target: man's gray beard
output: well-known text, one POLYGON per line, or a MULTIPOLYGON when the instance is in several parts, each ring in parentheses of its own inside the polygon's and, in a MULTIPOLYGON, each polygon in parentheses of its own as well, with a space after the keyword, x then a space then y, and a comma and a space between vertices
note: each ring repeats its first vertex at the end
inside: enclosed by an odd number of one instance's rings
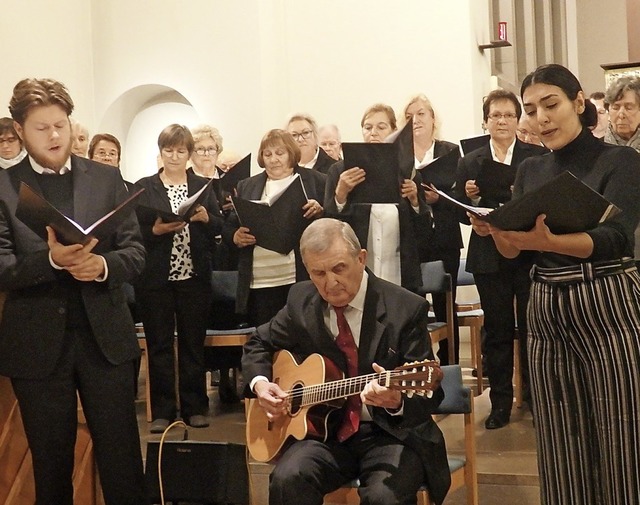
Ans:
POLYGON ((31 147, 30 143, 25 137, 24 142, 25 148, 29 155, 40 165, 45 168, 51 169, 56 172, 59 172, 69 158, 71 152, 72 142, 70 141, 65 152, 65 154, 61 161, 57 164, 54 164, 51 159, 46 157, 42 157, 33 153, 31 147))

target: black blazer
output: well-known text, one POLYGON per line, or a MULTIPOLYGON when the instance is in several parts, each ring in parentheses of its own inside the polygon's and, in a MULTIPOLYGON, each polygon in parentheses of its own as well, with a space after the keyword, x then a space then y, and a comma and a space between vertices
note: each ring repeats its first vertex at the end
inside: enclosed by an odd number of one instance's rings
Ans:
MULTIPOLYGON (((400 239, 401 285, 407 289, 414 290, 422 285, 422 280, 420 266, 420 257, 417 236, 421 234, 432 236, 433 232, 433 222, 429 208, 424 201, 423 192, 419 190, 420 212, 416 213, 406 198, 402 198, 398 206, 400 239)), ((367 246, 371 206, 367 204, 350 205, 348 198, 342 212, 338 212, 335 200, 335 192, 340 175, 344 170, 344 161, 340 160, 334 163, 327 176, 327 182, 324 199, 325 216, 335 218, 349 223, 354 230, 363 248, 367 246)), ((421 182, 420 175, 417 175, 415 181, 419 189, 421 182)))
MULTIPOLYGON (((253 246, 238 248, 233 241, 233 236, 240 226, 240 222, 236 213, 231 212, 224 224, 222 235, 226 244, 238 251, 238 270, 239 274, 236 301, 236 313, 246 315, 253 268, 253 246)), ((324 196, 326 176, 318 171, 297 166, 293 173, 299 173, 308 198, 322 203, 324 196)), ((239 197, 250 200, 260 200, 267 180, 267 175, 265 171, 239 182, 237 189, 239 197)), ((299 247, 295 247, 294 251, 296 259, 296 281, 308 279, 308 275, 300 256, 299 247)))
MULTIPOLYGON (((463 248, 463 242, 460 227, 460 209, 443 198, 441 198, 431 206, 433 212, 434 228, 434 232, 432 236, 418 235, 421 262, 428 261, 433 258, 434 250, 439 253, 449 251, 455 251, 463 248)), ((434 160, 454 150, 459 151, 459 146, 450 142, 439 140, 435 140, 434 153, 434 160)), ((455 188, 445 188, 437 187, 451 196, 455 196, 455 188)), ((452 173, 453 178, 455 179, 456 173, 452 173)), ((427 166, 424 170, 429 171, 427 166)))
MULTIPOLYGON (((417 360, 434 359, 427 328, 428 316, 428 304, 425 299, 369 273, 358 352, 359 375, 372 373, 372 363, 376 362, 386 369, 392 369, 405 363, 417 360)), ((318 353, 330 359, 346 373, 347 367, 345 358, 324 323, 323 310, 327 304, 320 296, 312 281, 295 284, 289 294, 287 304, 270 322, 259 327, 244 348, 242 364, 246 395, 252 396, 248 386, 254 377, 261 375, 271 380, 273 355, 278 349, 288 349, 300 363, 312 353, 318 353)), ((430 415, 444 397, 442 390, 437 390, 431 398, 415 395, 411 398, 405 397, 403 415, 394 417, 388 414, 385 409, 367 406, 373 421, 397 439, 415 449, 422 459, 430 495, 437 504, 442 502, 451 483, 443 435, 430 415)))
MULTIPOLYGON (((470 237, 466 265, 466 270, 472 273, 494 273, 498 271, 502 262, 514 261, 521 262, 529 261, 529 255, 521 255, 513 260, 508 260, 500 255, 491 236, 482 237, 473 232, 470 237)), ((483 159, 492 159, 490 147, 488 144, 459 159, 456 186, 458 200, 471 205, 471 200, 466 196, 464 188, 466 181, 476 179, 483 159)), ((516 167, 525 159, 532 156, 537 156, 549 152, 546 148, 522 142, 516 139, 511 165, 516 167)), ((479 206, 497 208, 499 203, 480 198, 479 206)), ((469 224, 468 216, 464 215, 461 219, 465 224, 469 224)))
MULTIPOLYGON (((74 281, 66 271, 55 270, 50 264, 48 245, 15 216, 19 185, 23 181, 39 192, 40 186, 28 157, 11 168, 0 172, 0 290, 8 292, 0 328, 0 374, 12 377, 37 379, 46 377, 53 371, 61 354, 67 317, 69 287, 74 281)), ((112 236, 98 243, 93 252, 104 257, 108 268, 108 276, 105 282, 79 282, 81 294, 93 335, 101 352, 111 364, 120 364, 138 357, 139 351, 133 323, 122 286, 126 282, 130 282, 143 270, 145 254, 135 213, 131 214, 112 236)), ((112 167, 71 155, 74 203, 74 220, 86 228, 112 210, 128 196, 120 172, 112 167)))
MULTIPOLYGON (((318 156, 315 164, 313 169, 321 173, 328 174, 329 168, 337 161, 332 158, 319 146, 318 156)), ((319 200, 320 202, 323 200, 319 200)))
MULTIPOLYGON (((136 289, 150 289, 160 287, 168 282, 171 255, 174 233, 169 233, 161 235, 153 235, 152 230, 155 220, 147 213, 138 212, 138 216, 147 254, 147 265, 136 283, 136 289)), ((210 279, 210 274, 212 267, 212 252, 214 248, 214 237, 220 233, 223 221, 220 212, 216 196, 213 191, 207 190, 208 194, 203 203, 209 214, 209 223, 199 222, 189 223, 190 245, 195 275, 203 279, 210 279)), ((171 207, 167 192, 158 173, 141 179, 135 183, 135 191, 144 187, 145 191, 140 198, 140 205, 171 212, 171 207)), ((188 196, 193 195, 207 183, 207 179, 196 175, 191 171, 187 171, 188 196)))

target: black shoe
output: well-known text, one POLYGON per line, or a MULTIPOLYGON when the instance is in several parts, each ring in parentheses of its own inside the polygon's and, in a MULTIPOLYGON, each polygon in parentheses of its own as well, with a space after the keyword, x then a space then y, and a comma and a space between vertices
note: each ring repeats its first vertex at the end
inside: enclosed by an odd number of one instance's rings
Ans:
POLYGON ((502 428, 508 424, 510 420, 510 409, 496 408, 491 410, 491 412, 485 422, 485 428, 490 430, 502 428))
POLYGON ((209 422, 205 415, 194 415, 189 417, 188 422, 189 426, 196 428, 204 428, 209 426, 209 422))
POLYGON ((149 429, 150 433, 156 434, 163 433, 168 427, 170 423, 169 419, 157 418, 151 424, 149 429))

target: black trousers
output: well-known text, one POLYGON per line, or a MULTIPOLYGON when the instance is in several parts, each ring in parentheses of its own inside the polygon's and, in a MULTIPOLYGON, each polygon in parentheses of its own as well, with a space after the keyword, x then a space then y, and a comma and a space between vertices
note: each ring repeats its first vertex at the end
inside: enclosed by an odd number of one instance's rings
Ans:
POLYGON ((174 329, 177 330, 178 358, 178 372, 180 415, 185 419, 194 415, 205 415, 208 411, 208 399, 205 382, 204 345, 211 301, 211 287, 209 279, 195 277, 181 281, 171 281, 156 289, 138 289, 136 295, 147 342, 152 414, 153 419, 159 418, 173 420, 177 415, 177 402, 175 386, 174 329))
POLYGON ((95 454, 106 505, 138 505, 146 502, 140 443, 134 400, 134 360, 118 365, 109 363, 99 349, 90 329, 78 330, 66 330, 63 353, 53 374, 43 379, 12 379, 12 385, 20 406, 24 428, 32 455, 36 490, 36 504, 41 505, 73 505, 73 493, 72 478, 77 427, 77 394, 79 394, 95 450, 95 454))
POLYGON ((268 322, 285 306, 290 288, 293 284, 267 288, 253 289, 250 290, 248 304, 248 315, 249 321, 252 326, 258 326, 268 322))
MULTIPOLYGON (((454 307, 454 349, 455 355, 452 360, 449 356, 448 343, 446 339, 440 342, 437 354, 439 360, 442 365, 459 364, 459 327, 457 318, 455 314, 455 307, 458 271, 460 263, 460 249, 433 249, 425 261, 433 261, 442 260, 443 262, 445 271, 451 275, 452 285, 452 300, 454 307)), ((432 305, 437 321, 446 322, 446 294, 437 293, 432 295, 432 305)))
MULTIPOLYGON (((529 267, 515 264, 505 263, 499 272, 487 274, 473 274, 484 314, 484 322, 485 338, 482 350, 486 357, 487 374, 489 379, 492 408, 502 408, 510 410, 513 402, 513 338, 521 338, 520 352, 526 352, 526 314, 530 288, 529 267), (516 320, 518 331, 516 335, 516 320)), ((523 370, 525 381, 528 374, 523 370)), ((526 363, 526 356, 524 362, 521 358, 521 363, 526 363)))
POLYGON ((363 423, 355 435, 343 443, 332 441, 325 443, 313 440, 296 441, 279 459, 270 477, 269 505, 322 505, 324 495, 357 478, 361 479, 359 491, 361 503, 369 505, 415 505, 417 491, 425 481, 423 466, 417 453, 372 423, 363 423))

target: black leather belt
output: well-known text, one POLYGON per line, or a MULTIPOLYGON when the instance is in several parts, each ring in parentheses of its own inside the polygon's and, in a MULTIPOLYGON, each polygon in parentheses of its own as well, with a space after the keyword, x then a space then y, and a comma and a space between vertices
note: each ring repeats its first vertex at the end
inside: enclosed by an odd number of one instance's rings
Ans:
POLYGON ((591 263, 583 263, 576 265, 564 267, 550 268, 542 268, 534 265, 531 272, 531 277, 534 281, 549 283, 559 283, 570 284, 582 282, 589 282, 599 278, 626 273, 637 270, 634 259, 630 258, 622 258, 624 259, 603 262, 591 263))

